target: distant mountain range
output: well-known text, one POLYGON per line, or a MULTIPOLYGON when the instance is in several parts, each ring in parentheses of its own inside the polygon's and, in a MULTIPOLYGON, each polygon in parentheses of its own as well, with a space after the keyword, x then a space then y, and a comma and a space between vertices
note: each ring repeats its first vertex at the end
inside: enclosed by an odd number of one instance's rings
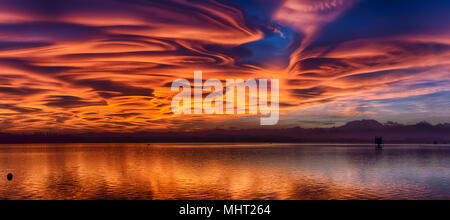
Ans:
POLYGON ((282 129, 269 129, 221 130, 223 129, 188 132, 151 132, 127 134, 106 133, 96 134, 61 135, 51 134, 41 134, 25 135, 0 133, 0 143, 63 143, 120 142, 200 142, 292 142, 353 143, 372 143, 375 136, 382 136, 386 143, 450 143, 450 123, 434 125, 424 122, 413 125, 405 125, 393 122, 389 122, 384 124, 374 120, 362 120, 360 121, 352 121, 341 127, 325 128, 318 128, 310 129, 298 127, 282 129))

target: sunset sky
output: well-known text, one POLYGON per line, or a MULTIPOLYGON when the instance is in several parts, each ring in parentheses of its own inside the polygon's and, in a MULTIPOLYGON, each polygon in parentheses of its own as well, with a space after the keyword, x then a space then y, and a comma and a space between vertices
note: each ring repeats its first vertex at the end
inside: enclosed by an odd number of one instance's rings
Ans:
POLYGON ((424 121, 435 123, 450 123, 450 1, 444 0, 174 0, 0 0, 0 132, 137 132, 141 131, 231 128, 260 128, 259 117, 237 115, 199 116, 173 115, 170 102, 175 94, 170 90, 171 83, 178 78, 192 79, 195 70, 202 70, 204 79, 242 79, 259 78, 280 79, 280 97, 281 115, 278 127, 333 127, 358 119, 375 119, 382 122, 393 121, 409 124, 424 121))

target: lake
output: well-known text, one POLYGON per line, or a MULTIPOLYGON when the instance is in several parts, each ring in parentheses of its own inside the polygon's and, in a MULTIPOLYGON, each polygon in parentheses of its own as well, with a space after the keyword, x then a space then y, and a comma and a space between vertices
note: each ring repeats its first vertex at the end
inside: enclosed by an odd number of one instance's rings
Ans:
POLYGON ((258 144, 199 144, 45 144, 23 145, 0 145, 0 199, 101 199, 198 200, 253 200, 344 199, 450 199, 450 145, 386 145, 383 150, 375 150, 374 146, 370 145, 258 144), (13 173, 13 181, 8 181, 6 177, 8 173, 13 173))

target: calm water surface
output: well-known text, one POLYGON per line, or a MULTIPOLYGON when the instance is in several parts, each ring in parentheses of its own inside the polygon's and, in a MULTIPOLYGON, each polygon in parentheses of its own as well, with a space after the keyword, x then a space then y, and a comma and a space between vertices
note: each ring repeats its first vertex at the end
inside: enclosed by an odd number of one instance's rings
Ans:
POLYGON ((127 144, 57 144, 53 145, 0 145, 0 199, 193 199, 280 199, 284 200, 303 199, 450 199, 450 146, 430 145, 397 145, 387 146, 383 151, 376 151, 372 146, 338 145, 226 144, 127 144), (14 181, 7 181, 6 177, 7 173, 14 173, 14 181))

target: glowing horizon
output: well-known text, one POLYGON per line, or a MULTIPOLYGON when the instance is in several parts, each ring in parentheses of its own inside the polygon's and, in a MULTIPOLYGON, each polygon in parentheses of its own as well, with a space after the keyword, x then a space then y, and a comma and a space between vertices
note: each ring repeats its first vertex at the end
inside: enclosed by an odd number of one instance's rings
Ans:
POLYGON ((414 123, 426 120, 432 123, 450 122, 450 2, 442 0, 421 1, 353 0, 171 0, 164 1, 138 0, 119 1, 115 0, 3 0, 0 6, 0 132, 50 131, 55 132, 134 132, 154 130, 177 130, 260 127, 259 116, 218 115, 190 116, 173 114, 171 108, 172 97, 177 94, 170 90, 171 83, 178 78, 192 79, 194 70, 202 70, 205 79, 280 79, 280 122, 278 126, 329 127, 364 118, 405 123, 414 123))

